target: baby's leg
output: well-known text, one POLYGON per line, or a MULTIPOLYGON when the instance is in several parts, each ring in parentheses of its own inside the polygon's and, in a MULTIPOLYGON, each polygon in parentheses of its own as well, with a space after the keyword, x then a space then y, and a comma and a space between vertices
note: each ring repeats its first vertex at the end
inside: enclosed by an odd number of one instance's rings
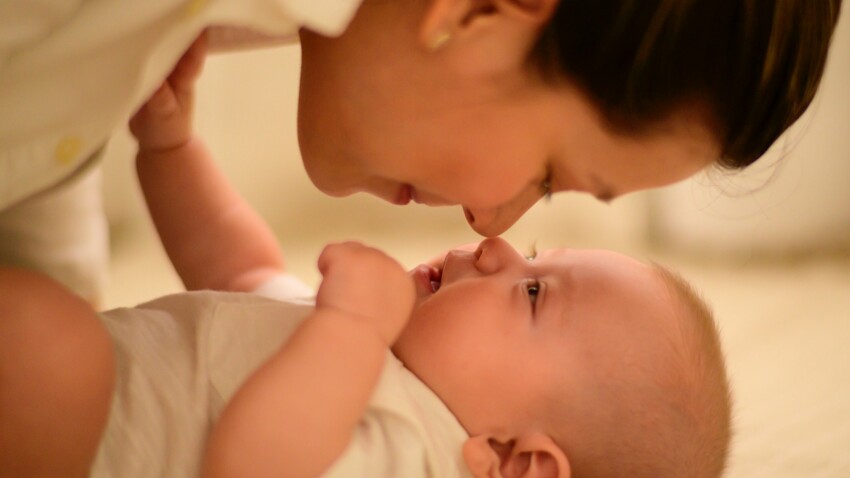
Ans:
POLYGON ((18 269, 0 268, 0 477, 66 476, 71 477, 86 477, 98 447, 108 414, 114 377, 114 360, 110 338, 95 313, 85 301, 42 275, 18 269))

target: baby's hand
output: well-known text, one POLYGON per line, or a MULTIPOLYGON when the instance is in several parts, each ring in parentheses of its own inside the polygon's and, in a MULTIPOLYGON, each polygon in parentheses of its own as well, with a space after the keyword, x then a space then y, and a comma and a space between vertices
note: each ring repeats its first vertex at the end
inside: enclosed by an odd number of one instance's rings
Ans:
POLYGON ((138 141, 140 151, 160 151, 174 149, 186 144, 192 136, 192 115, 195 83, 201 72, 207 50, 206 37, 202 34, 184 54, 166 80, 160 87, 132 118, 129 123, 131 132, 138 141))
POLYGON ((324 278, 317 295, 317 308, 330 308, 351 315, 356 319, 372 324, 388 346, 392 345, 408 320, 414 303, 415 293, 413 281, 398 262, 376 249, 354 242, 347 242, 326 246, 319 259, 319 269, 324 278))

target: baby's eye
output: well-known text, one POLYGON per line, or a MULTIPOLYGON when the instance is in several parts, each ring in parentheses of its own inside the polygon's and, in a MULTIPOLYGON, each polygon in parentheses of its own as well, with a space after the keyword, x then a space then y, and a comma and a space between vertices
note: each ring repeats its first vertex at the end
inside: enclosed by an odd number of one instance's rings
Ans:
POLYGON ((533 310, 536 304, 537 298, 540 291, 540 285, 538 281, 531 280, 526 283, 526 290, 533 310))

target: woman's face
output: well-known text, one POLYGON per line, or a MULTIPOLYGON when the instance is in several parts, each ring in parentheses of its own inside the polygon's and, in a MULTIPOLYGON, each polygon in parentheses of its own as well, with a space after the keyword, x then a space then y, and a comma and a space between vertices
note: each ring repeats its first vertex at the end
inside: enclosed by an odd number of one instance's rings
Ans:
POLYGON ((640 136, 622 136, 607 129, 585 95, 572 85, 543 82, 524 65, 527 48, 491 48, 499 42, 488 38, 477 41, 466 36, 454 39, 436 53, 421 47, 416 8, 421 2, 366 2, 343 37, 330 39, 306 32, 302 33, 302 77, 299 110, 299 135, 305 168, 315 185, 329 195, 342 196, 364 191, 401 205, 413 201, 430 205, 461 205, 472 228, 484 236, 500 235, 547 192, 580 191, 607 201, 629 192, 673 183, 693 175, 719 158, 719 146, 704 117, 695 110, 681 109, 652 131, 640 136))

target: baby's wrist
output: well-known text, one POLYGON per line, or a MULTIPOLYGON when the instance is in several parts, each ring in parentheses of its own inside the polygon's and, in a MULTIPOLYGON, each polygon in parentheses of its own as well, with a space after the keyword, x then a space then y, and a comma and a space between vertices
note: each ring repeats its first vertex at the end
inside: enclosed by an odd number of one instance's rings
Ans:
POLYGON ((369 317, 336 307, 327 305, 317 306, 316 319, 326 321, 341 330, 344 330, 352 336, 367 342, 373 341, 382 347, 389 348, 394 342, 396 338, 393 334, 385 330, 380 327, 380 319, 369 317))
POLYGON ((138 145, 137 156, 137 160, 155 159, 180 155, 191 148, 196 141, 195 135, 191 135, 183 140, 170 142, 169 144, 147 144, 140 142, 138 145))

